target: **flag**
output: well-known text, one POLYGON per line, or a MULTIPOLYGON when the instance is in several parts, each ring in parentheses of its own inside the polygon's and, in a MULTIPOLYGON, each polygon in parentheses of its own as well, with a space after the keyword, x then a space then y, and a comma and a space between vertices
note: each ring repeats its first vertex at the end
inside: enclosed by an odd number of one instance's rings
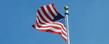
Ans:
POLYGON ((55 34, 57 34, 61 35, 62 38, 66 41, 67 41, 67 32, 65 27, 63 23, 62 23, 58 21, 64 18, 59 12, 58 12, 54 6, 54 4, 50 4, 42 6, 36 11, 37 16, 36 14, 36 21, 34 25, 31 26, 38 30, 44 32, 49 32, 55 34))

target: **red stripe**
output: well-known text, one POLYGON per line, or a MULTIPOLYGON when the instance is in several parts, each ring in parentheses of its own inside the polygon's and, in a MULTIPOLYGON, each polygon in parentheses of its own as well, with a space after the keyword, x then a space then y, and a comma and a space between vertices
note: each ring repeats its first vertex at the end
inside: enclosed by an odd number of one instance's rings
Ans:
POLYGON ((38 9, 37 11, 39 15, 42 19, 44 21, 48 23, 49 22, 45 20, 39 11, 38 9))
MULTIPOLYGON (((51 26, 43 26, 42 28, 52 27, 55 28, 61 29, 60 27, 53 25, 49 25, 51 26)), ((52 23, 55 24, 60 25, 62 27, 61 25, 56 23, 52 23)), ((39 22, 37 24, 41 22, 36 21, 39 22)), ((66 32, 65 29, 64 31, 66 32)), ((65 28, 61 28, 63 29, 65 28)))
POLYGON ((66 36, 68 35, 63 32, 60 33, 66 36))
POLYGON ((55 16, 51 9, 49 5, 47 5, 47 8, 51 15, 54 16, 55 16))
MULTIPOLYGON (((44 24, 44 23, 40 21, 38 16, 37 15, 37 20, 38 20, 40 24, 44 24)), ((37 22, 36 21, 36 23, 37 23, 37 22)))
POLYGON ((44 7, 41 7, 42 10, 46 17, 51 21, 53 20, 48 16, 48 15, 45 10, 44 7))
POLYGON ((37 22, 39 21, 36 21, 36 25, 37 27, 41 27, 37 22))
POLYGON ((62 24, 57 23, 53 23, 61 26, 62 26, 63 29, 66 33, 66 31, 62 25, 62 24))
POLYGON ((66 43, 67 41, 67 39, 65 38, 61 35, 61 36, 65 41, 66 43))
MULTIPOLYGON (((41 28, 49 28, 50 27, 55 28, 61 30, 61 28, 57 26, 53 25, 49 26, 43 26, 39 25, 39 22, 37 20, 36 23, 37 21, 36 25, 41 28)), ((43 25, 43 24, 42 23, 42 25, 43 25)))
POLYGON ((43 26, 39 28, 49 28, 50 27, 55 28, 60 30, 60 28, 56 26, 43 26))
POLYGON ((59 32, 55 32, 53 31, 50 33, 55 34, 61 34, 59 32))
POLYGON ((58 13, 55 7, 54 8, 54 4, 52 4, 52 6, 56 13, 58 14, 58 13))
POLYGON ((59 34, 61 33, 49 30, 42 30, 38 29, 39 31, 44 32, 49 32, 53 34, 59 34))

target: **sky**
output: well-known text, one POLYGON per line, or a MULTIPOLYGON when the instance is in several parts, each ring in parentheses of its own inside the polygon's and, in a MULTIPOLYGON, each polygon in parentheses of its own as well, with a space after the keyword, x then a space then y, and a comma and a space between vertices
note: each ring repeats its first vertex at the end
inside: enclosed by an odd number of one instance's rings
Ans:
POLYGON ((31 25, 35 22, 36 18, 35 20, 36 15, 35 13, 36 11, 40 6, 52 3, 56 4, 55 5, 55 6, 59 12, 63 15, 64 15, 64 8, 63 8, 67 3, 69 6, 69 14, 70 12, 69 19, 69 24, 70 36, 71 44, 109 44, 109 0, 0 0, 0 44, 65 44, 64 40, 58 35, 45 32, 39 32, 39 31, 32 28, 31 25))

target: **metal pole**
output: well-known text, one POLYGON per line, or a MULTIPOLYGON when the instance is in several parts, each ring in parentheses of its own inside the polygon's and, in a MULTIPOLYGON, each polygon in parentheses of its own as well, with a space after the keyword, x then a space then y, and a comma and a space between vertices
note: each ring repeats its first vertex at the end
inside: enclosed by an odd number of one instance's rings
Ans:
POLYGON ((65 19, 67 31, 67 37, 68 41, 67 39, 67 44, 70 44, 70 40, 69 29, 68 18, 69 13, 68 9, 69 9, 67 5, 64 7, 65 11, 65 19))

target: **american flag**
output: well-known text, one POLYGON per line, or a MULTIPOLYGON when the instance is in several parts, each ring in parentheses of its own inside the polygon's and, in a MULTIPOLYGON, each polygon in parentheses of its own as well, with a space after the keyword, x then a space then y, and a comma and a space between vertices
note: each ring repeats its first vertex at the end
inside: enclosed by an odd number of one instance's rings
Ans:
POLYGON ((36 12, 37 16, 36 14, 36 23, 33 25, 32 26, 36 29, 40 31, 46 32, 50 32, 54 34, 58 34, 61 35, 62 38, 66 41, 67 41, 67 32, 65 27, 63 23, 59 22, 60 19, 64 18, 58 11, 57 13, 56 7, 55 9, 54 4, 49 4, 47 5, 41 6, 36 12))

